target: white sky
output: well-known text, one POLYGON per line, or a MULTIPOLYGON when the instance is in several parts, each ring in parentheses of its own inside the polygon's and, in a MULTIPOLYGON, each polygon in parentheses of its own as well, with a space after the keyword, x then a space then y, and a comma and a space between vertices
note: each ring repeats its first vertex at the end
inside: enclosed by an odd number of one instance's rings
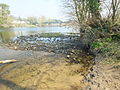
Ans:
POLYGON ((65 16, 62 11, 63 8, 60 6, 62 6, 61 4, 61 0, 0 0, 0 3, 4 3, 9 5, 10 6, 10 10, 12 15, 15 16, 20 17, 18 16, 23 17, 36 16, 38 17, 43 16, 53 18, 60 19, 64 20, 65 18, 65 16))

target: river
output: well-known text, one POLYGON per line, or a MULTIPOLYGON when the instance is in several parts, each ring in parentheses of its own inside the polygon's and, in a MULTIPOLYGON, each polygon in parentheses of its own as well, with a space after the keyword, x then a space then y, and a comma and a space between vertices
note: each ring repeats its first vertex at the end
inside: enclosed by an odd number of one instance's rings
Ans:
POLYGON ((72 29, 73 28, 61 27, 18 27, 16 28, 3 28, 5 29, 1 28, 0 29, 0 42, 7 43, 10 41, 15 39, 16 37, 29 35, 33 34, 46 33, 59 33, 66 34, 70 33, 74 33, 78 32, 72 29))

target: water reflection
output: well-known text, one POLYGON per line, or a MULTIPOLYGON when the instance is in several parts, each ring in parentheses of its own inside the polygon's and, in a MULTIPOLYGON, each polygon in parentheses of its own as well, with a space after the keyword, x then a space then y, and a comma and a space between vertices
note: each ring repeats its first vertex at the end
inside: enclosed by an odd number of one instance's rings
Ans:
POLYGON ((10 30, 6 30, 2 32, 0 32, 0 42, 6 43, 12 40, 14 40, 12 39, 16 36, 14 32, 10 30))
POLYGON ((77 31, 73 31, 75 30, 68 28, 70 29, 63 27, 36 27, 32 28, 8 28, 6 29, 0 28, 0 42, 7 43, 12 40, 13 40, 17 37, 19 36, 28 35, 42 33, 61 33, 65 34, 70 33, 74 33, 77 31))

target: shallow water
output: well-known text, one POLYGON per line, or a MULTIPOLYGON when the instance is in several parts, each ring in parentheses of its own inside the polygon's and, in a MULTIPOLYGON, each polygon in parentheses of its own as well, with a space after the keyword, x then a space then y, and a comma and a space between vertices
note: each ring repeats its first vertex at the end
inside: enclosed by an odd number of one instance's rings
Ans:
POLYGON ((63 27, 31 27, 33 28, 25 27, 19 28, 21 27, 17 28, 5 28, 7 29, 0 28, 0 42, 2 42, 6 43, 11 41, 15 39, 17 38, 15 37, 30 35, 34 34, 47 33, 60 33, 64 34, 73 33, 77 33, 77 31, 76 31, 71 28, 63 27))

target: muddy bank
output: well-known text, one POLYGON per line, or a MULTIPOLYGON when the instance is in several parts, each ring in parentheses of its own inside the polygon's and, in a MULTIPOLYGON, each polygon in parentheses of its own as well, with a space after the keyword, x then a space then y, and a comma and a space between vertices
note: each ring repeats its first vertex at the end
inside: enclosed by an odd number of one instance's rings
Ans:
MULTIPOLYGON (((83 88, 84 87, 83 78, 84 80, 84 75, 88 72, 89 68, 89 64, 90 66, 92 63, 92 57, 87 55, 77 48, 79 44, 78 43, 79 43, 76 38, 75 36, 74 39, 71 43, 71 39, 60 39, 63 40, 58 42, 56 41, 51 43, 47 43, 45 46, 46 42, 39 46, 38 45, 38 44, 34 43, 27 43, 33 41, 30 39, 25 42, 24 43, 23 38, 20 43, 15 43, 15 42, 8 45, 9 48, 1 47, 0 50, 0 54, 1 60, 6 59, 14 59, 18 60, 18 62, 11 64, 7 64, 0 67, 0 86, 2 89, 3 90, 78 90, 83 88), (27 45, 30 46, 29 48, 34 44, 35 46, 33 47, 36 47, 36 44, 38 49, 25 49, 28 48, 27 45), (24 48, 21 49, 21 44, 24 48), (48 47, 51 46, 52 48, 48 47), (77 43, 73 43, 74 42, 75 42, 77 43)), ((41 43, 40 40, 36 40, 40 42, 39 45, 41 43)), ((69 38, 71 37, 66 37, 69 38)))
POLYGON ((82 69, 84 69, 81 64, 75 65, 67 65, 69 64, 65 62, 66 60, 66 58, 61 55, 57 55, 53 53, 42 52, 38 51, 40 52, 20 51, 19 50, 17 51, 8 49, 0 48, 0 52, 1 51, 4 53, 2 54, 0 54, 0 57, 2 57, 2 59, 7 59, 9 58, 18 60, 18 62, 16 63, 11 64, 7 64, 3 66, 0 67, 0 86, 2 90, 57 90, 69 90, 76 87, 81 87, 82 85, 80 82, 83 78, 82 74, 84 70, 82 69), (6 54, 7 52, 8 56, 4 57, 4 54, 6 54), (79 73, 82 72, 81 74, 79 73))
MULTIPOLYGON (((82 90, 120 90, 120 63, 107 63, 110 62, 110 59, 105 60, 104 58, 104 60, 96 62, 96 65, 94 65, 92 70, 87 74, 89 75, 86 75, 86 80, 85 78, 84 82, 86 85, 86 87, 82 90)), ((112 59, 111 61, 113 61, 112 59)))
POLYGON ((13 42, 9 44, 5 45, 9 47, 3 47, 5 46, 0 47, 0 60, 7 59, 15 59, 19 61, 17 63, 9 64, 4 65, 0 67, 0 88, 3 90, 119 90, 120 88, 120 63, 114 64, 109 64, 105 62, 107 62, 103 57, 99 57, 97 56, 93 62, 93 57, 87 53, 82 51, 81 48, 82 50, 81 44, 78 37, 76 36, 68 37, 70 36, 54 37, 55 38, 50 37, 46 37, 42 38, 37 36, 22 36, 17 39, 13 42))

